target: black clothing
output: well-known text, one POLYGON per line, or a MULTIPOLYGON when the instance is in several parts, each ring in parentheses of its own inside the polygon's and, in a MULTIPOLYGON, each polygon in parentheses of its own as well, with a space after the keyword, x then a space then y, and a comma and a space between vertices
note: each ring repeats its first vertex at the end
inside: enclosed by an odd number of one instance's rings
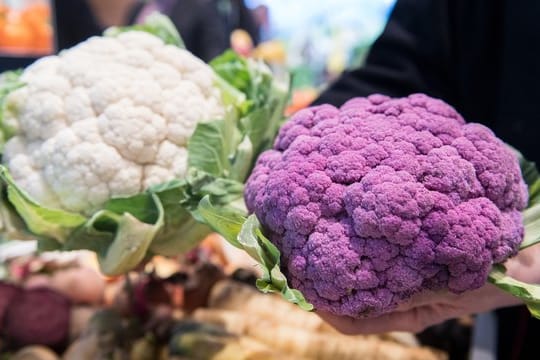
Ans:
POLYGON ((55 11, 54 11, 57 30, 57 50, 69 48, 83 41, 92 36, 97 36, 102 34, 104 28, 100 26, 91 9, 85 0, 54 0, 55 11))
POLYGON ((362 68, 345 73, 316 101, 339 105, 351 97, 379 93, 395 96, 405 96, 411 93, 420 92, 443 99, 455 107, 467 121, 482 123, 494 130, 499 137, 518 148, 530 159, 540 163, 540 149, 538 138, 540 131, 540 32, 537 25, 540 14, 540 2, 532 0, 509 1, 495 0, 403 0, 397 2, 385 30, 374 44, 362 68))
MULTIPOLYGON (((71 47, 83 41, 92 36, 100 35, 104 30, 98 23, 89 6, 85 0, 55 0, 53 3, 53 12, 54 16, 53 21, 55 24, 55 46, 58 51, 64 49, 71 47)), ((2 56, 0 53, 0 72, 22 68, 26 67, 38 59, 38 57, 32 56, 2 56)))
MULTIPOLYGON (((188 50, 201 59, 207 62, 220 54, 229 47, 229 34, 226 33, 225 24, 217 9, 216 4, 211 0, 177 0, 165 14, 168 16, 177 28, 188 50)), ((141 2, 133 8, 130 20, 134 22, 145 4, 141 2)))

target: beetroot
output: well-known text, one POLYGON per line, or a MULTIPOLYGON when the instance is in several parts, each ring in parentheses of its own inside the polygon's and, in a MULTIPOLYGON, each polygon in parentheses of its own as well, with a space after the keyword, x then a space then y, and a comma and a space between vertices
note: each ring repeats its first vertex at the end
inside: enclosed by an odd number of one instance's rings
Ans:
POLYGON ((13 298, 21 292, 21 288, 15 285, 0 281, 0 332, 2 332, 3 326, 2 326, 5 314, 9 305, 13 298))
POLYGON ((17 348, 28 345, 36 345, 36 344, 48 346, 54 349, 61 349, 66 343, 69 336, 70 314, 71 303, 66 297, 53 290, 45 288, 36 288, 22 291, 15 295, 9 304, 5 313, 3 326, 5 335, 10 345, 17 348))

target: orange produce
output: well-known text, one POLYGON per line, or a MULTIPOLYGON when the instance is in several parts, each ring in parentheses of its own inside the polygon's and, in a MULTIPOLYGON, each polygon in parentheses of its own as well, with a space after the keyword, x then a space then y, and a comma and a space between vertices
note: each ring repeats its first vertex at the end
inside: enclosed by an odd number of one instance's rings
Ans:
POLYGON ((33 4, 24 9, 21 13, 21 18, 23 22, 31 26, 46 24, 50 23, 50 13, 49 9, 46 5, 42 4, 33 4))
POLYGON ((5 25, 7 17, 8 11, 9 13, 9 9, 6 5, 0 4, 0 40, 2 37, 3 29, 5 25))
POLYGON ((10 51, 31 52, 39 51, 40 52, 53 52, 53 31, 50 22, 51 13, 49 7, 43 3, 35 3, 30 5, 20 12, 16 12, 5 6, 0 5, 0 47, 8 48, 10 51))
POLYGON ((32 46, 33 40, 33 34, 31 30, 22 23, 12 22, 7 22, 4 27, 2 33, 0 40, 0 46, 12 48, 28 48, 32 46))

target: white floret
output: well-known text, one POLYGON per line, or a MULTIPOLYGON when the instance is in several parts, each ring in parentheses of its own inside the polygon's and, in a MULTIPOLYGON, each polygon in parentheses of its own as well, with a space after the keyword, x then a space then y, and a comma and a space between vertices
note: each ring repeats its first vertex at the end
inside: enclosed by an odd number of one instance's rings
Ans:
POLYGON ((188 140, 191 136, 197 124, 201 119, 212 120, 220 116, 220 112, 213 107, 209 106, 212 101, 207 101, 199 88, 194 83, 187 81, 181 81, 174 89, 163 92, 163 113, 168 125, 168 139, 172 142, 180 146, 185 146, 188 140), (183 99, 182 103, 178 99, 183 99))
POLYGON ((144 171, 144 187, 146 188, 150 186, 166 182, 175 178, 181 178, 185 177, 187 170, 188 153, 186 147, 180 147, 168 141, 164 141, 160 147, 154 164, 145 166, 144 171))
POLYGON ((146 107, 138 106, 134 106, 129 99, 124 99, 116 104, 109 106, 105 111, 98 119, 98 126, 104 140, 107 144, 112 146, 118 150, 124 158, 142 164, 154 162, 160 143, 166 138, 167 125, 165 119, 152 111, 146 107))
POLYGON ((93 109, 88 92, 84 88, 80 87, 74 87, 70 93, 66 96, 64 105, 65 107, 65 112, 69 115, 67 120, 71 123, 91 118, 95 118, 97 117, 93 109))
POLYGON ((5 152, 8 155, 3 158, 4 163, 10 168, 12 177, 17 181, 18 185, 22 188, 32 197, 41 203, 46 204, 51 207, 60 207, 60 203, 56 195, 51 189, 44 179, 41 172, 34 162, 31 153, 31 149, 29 149, 23 139, 19 137, 15 137, 6 144, 5 152))
POLYGON ((42 147, 43 158, 48 159, 43 168, 44 177, 58 197, 63 207, 72 211, 90 213, 113 196, 133 195, 141 191, 141 182, 142 168, 135 164, 123 158, 114 147, 109 146, 102 142, 94 142, 84 141, 84 137, 76 133, 84 129, 84 122, 78 122, 77 127, 64 129, 54 137, 46 141, 42 147), (118 184, 122 183, 121 189, 118 184))
MULTIPOLYGON (((26 92, 27 96, 16 113, 19 124, 19 130, 23 135, 30 140, 45 139, 52 137, 59 131, 66 127, 66 116, 63 98, 51 92, 42 91, 32 92, 32 89, 29 87, 26 92)), ((11 106, 8 99, 8 107, 11 106)))
POLYGON ((187 142, 199 122, 211 121, 225 115, 220 92, 214 85, 215 75, 210 67, 187 51, 164 43, 158 38, 142 32, 128 32, 112 38, 94 37, 56 56, 43 58, 26 69, 22 77, 26 85, 7 96, 4 123, 18 130, 19 135, 6 143, 3 160, 10 170, 16 182, 42 204, 87 214, 100 208, 110 198, 135 195, 149 186, 185 176, 187 167, 187 142))
POLYGON ((131 32, 125 32, 117 36, 118 41, 126 47, 131 48, 135 48, 145 50, 152 52, 157 49, 161 48, 165 45, 162 40, 150 34, 143 32, 129 31, 131 32))
POLYGON ((149 70, 157 86, 159 86, 163 89, 172 88, 178 85, 178 84, 182 79, 181 74, 170 65, 163 63, 155 63, 149 70))

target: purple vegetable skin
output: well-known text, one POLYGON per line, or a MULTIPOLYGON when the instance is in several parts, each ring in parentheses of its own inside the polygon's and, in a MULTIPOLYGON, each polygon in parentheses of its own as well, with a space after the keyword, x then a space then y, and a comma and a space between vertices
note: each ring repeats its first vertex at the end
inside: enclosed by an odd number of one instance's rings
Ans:
POLYGON ((61 294, 47 288, 35 288, 19 292, 12 300, 7 309, 4 320, 4 334, 11 346, 18 347, 22 347, 28 345, 44 345, 56 349, 60 349, 65 344, 69 337, 70 309, 71 305, 69 300, 61 294))
POLYGON ((3 323, 7 309, 11 301, 15 297, 21 292, 21 288, 15 285, 0 281, 0 335, 4 330, 3 323))
POLYGON ((283 269, 293 286, 301 291, 317 309, 358 318, 376 316, 390 311, 423 289, 437 290, 446 289, 458 293, 478 288, 485 284, 491 267, 516 254, 524 233, 521 211, 526 206, 528 196, 517 158, 508 147, 483 125, 465 122, 453 108, 441 101, 416 93, 406 98, 394 99, 379 95, 351 100, 339 109, 327 104, 302 110, 283 126, 273 148, 261 155, 246 185, 245 198, 249 210, 256 214, 272 241, 281 251, 283 269))

